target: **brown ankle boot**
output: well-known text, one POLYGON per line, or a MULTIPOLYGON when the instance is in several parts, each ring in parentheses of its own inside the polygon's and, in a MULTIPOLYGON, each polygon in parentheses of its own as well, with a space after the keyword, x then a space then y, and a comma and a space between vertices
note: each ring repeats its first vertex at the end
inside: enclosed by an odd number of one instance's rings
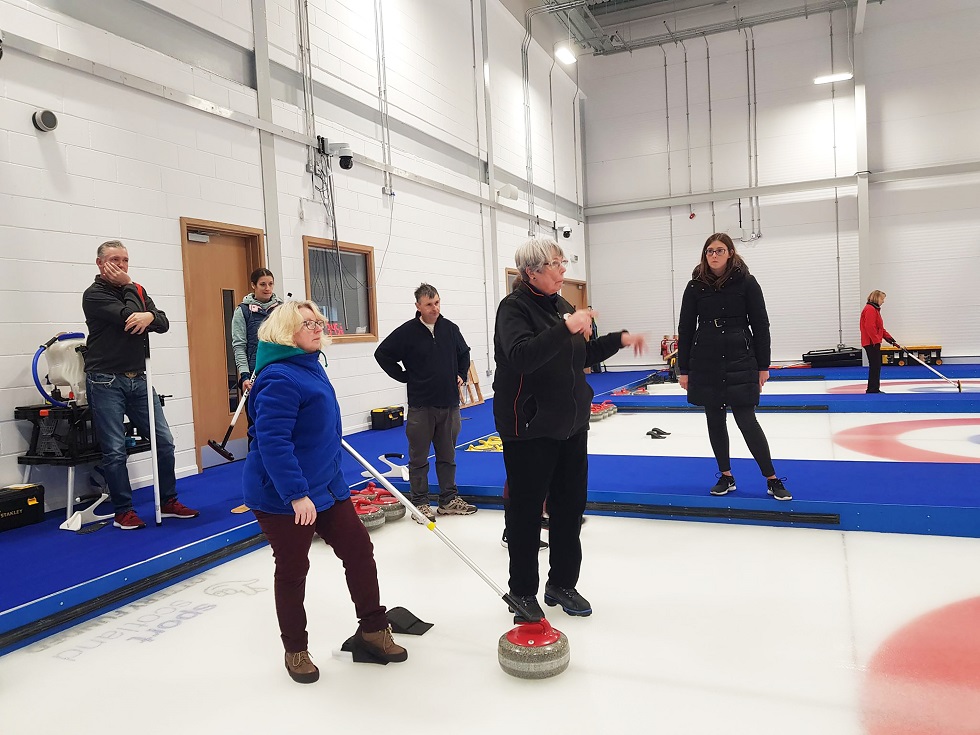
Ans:
POLYGON ((393 639, 390 626, 379 631, 371 632, 359 631, 357 635, 365 649, 372 655, 385 662, 404 662, 408 656, 406 649, 396 644, 393 639))
POLYGON ((319 670, 311 661, 308 651, 293 653, 285 652, 285 666, 290 677, 295 681, 299 683, 313 683, 317 681, 319 677, 319 670))

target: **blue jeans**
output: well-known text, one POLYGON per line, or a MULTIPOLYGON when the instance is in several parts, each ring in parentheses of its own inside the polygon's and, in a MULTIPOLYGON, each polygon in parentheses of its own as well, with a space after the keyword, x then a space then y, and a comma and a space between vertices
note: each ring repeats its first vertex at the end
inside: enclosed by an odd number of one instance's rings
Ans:
MULTIPOLYGON (((124 416, 127 416, 143 437, 149 437, 149 422, 146 377, 143 373, 132 379, 123 374, 86 373, 88 399, 93 415, 93 422, 99 441, 103 457, 102 463, 111 501, 117 514, 132 510, 132 491, 127 468, 127 454, 124 429, 124 416)), ((175 450, 172 436, 158 396, 154 390, 153 395, 161 505, 176 497, 175 450)))

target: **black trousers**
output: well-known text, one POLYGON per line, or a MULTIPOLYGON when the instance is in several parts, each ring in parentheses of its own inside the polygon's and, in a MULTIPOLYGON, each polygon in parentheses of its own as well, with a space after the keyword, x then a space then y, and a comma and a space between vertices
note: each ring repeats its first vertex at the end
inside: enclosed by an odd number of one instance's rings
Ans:
POLYGON ((538 439, 520 441, 504 440, 503 455, 509 489, 509 500, 505 512, 509 557, 509 585, 511 593, 518 596, 536 595, 539 587, 539 551, 541 508, 546 497, 549 516, 550 566, 548 583, 565 588, 576 587, 580 573, 582 557, 580 538, 581 520, 586 505, 588 480, 587 430, 564 440, 538 439))
POLYGON ((880 378, 882 366, 881 349, 881 343, 865 345, 864 349, 867 355, 869 363, 869 373, 868 378, 867 393, 876 393, 880 392, 880 378))
MULTIPOLYGON (((775 474, 767 439, 755 415, 755 406, 732 406, 731 409, 737 425, 752 455, 765 478, 775 474)), ((709 439, 720 472, 731 470, 729 436, 727 426, 727 414, 726 407, 705 407, 709 439)))

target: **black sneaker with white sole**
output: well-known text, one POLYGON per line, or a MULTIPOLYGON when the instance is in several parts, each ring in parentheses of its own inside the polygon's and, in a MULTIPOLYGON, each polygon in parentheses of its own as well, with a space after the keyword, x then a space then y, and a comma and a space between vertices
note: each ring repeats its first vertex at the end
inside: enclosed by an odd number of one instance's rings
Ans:
POLYGON ((731 475, 720 474, 717 483, 709 490, 710 494, 717 496, 723 496, 736 490, 735 478, 731 475))
POLYGON ((768 486, 767 493, 775 499, 782 501, 787 501, 792 500, 792 496, 788 490, 785 487, 781 478, 772 478, 767 480, 767 484, 768 486))

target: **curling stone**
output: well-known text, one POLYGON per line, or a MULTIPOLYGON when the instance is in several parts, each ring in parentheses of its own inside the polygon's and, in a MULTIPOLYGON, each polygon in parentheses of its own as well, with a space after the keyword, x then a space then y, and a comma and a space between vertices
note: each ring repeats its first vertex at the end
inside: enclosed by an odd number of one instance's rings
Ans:
POLYGON ((558 675, 568 667, 570 660, 570 647, 567 637, 560 631, 553 628, 547 620, 543 619, 537 622, 520 624, 500 637, 498 644, 498 660, 501 667, 508 675, 524 679, 543 679, 558 675))
POLYGON ((361 498, 365 498, 372 501, 376 498, 377 494, 377 488, 373 483, 369 483, 366 487, 357 492, 361 498))
POLYGON ((369 530, 385 524, 385 514, 383 510, 377 506, 364 502, 356 502, 354 505, 356 513, 363 524, 369 530))
POLYGON ((384 513, 386 521, 393 521, 403 518, 406 514, 406 509, 397 499, 390 495, 383 495, 379 494, 371 504, 380 508, 384 513))

